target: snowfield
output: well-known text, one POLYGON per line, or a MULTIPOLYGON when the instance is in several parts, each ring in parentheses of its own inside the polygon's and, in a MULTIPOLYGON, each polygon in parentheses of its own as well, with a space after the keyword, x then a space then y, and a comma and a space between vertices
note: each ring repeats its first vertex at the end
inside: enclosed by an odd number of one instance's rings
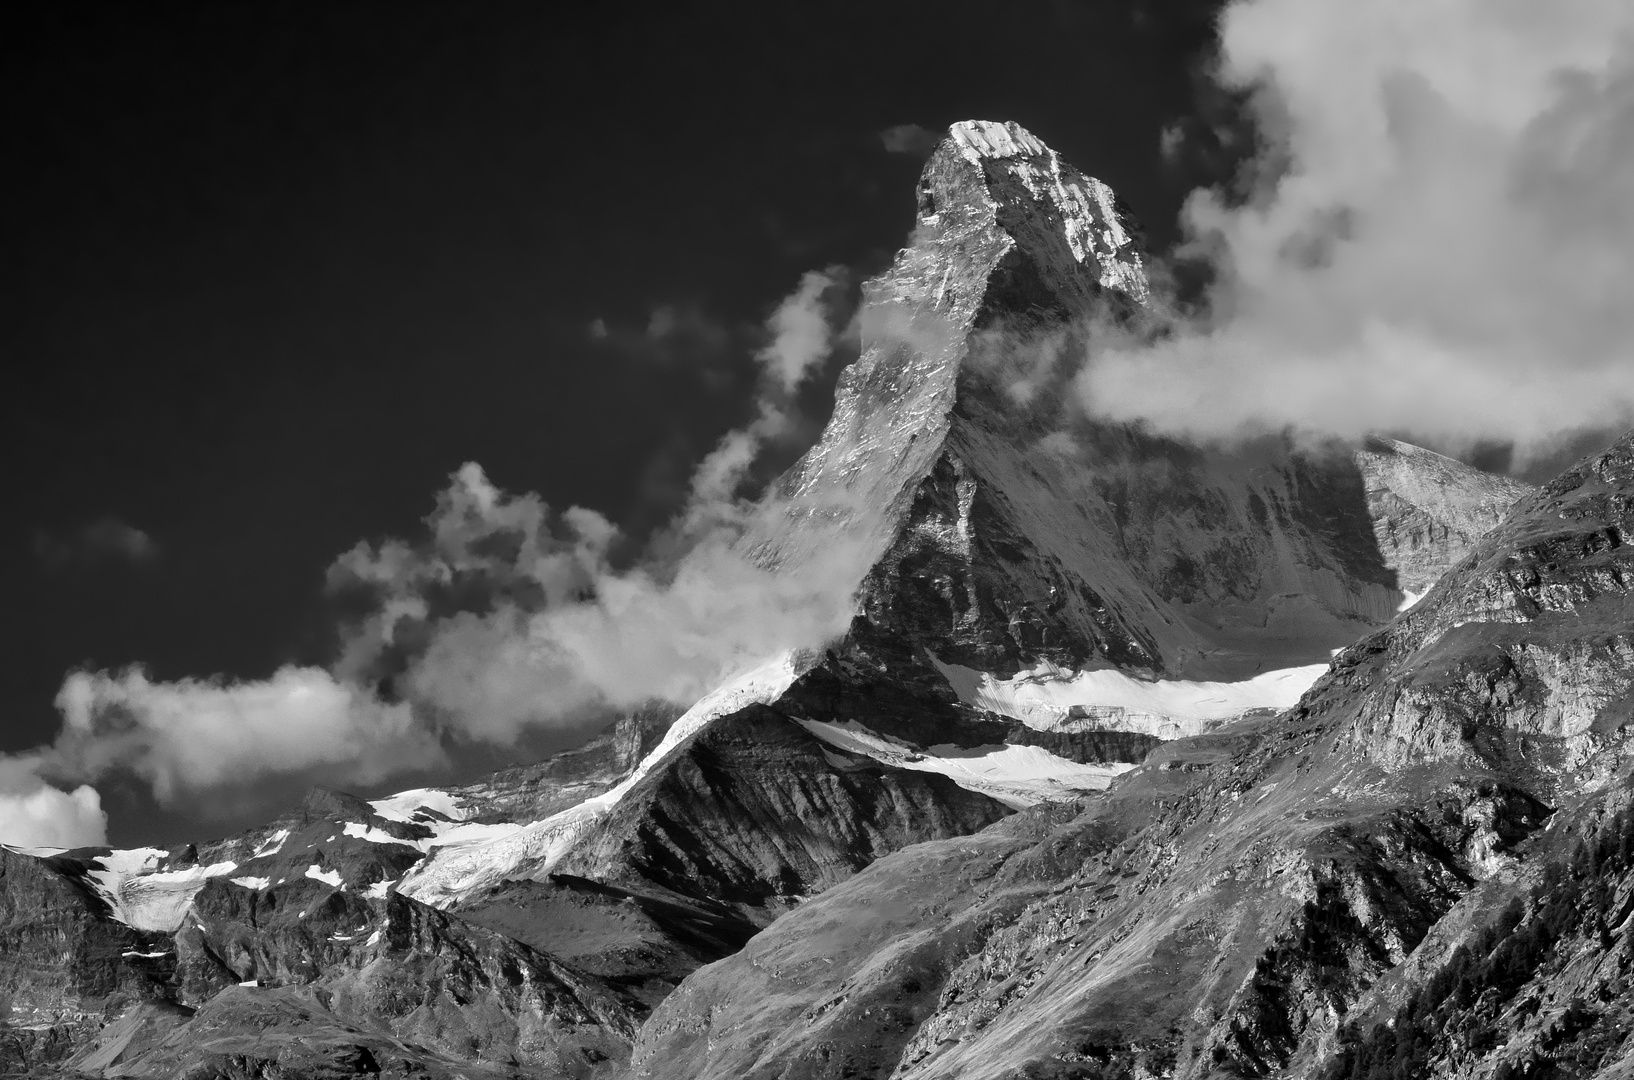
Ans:
MULTIPOLYGON (((949 744, 933 746, 923 751, 897 743, 854 722, 835 724, 817 721, 801 721, 801 726, 821 740, 841 750, 902 769, 937 773, 948 777, 963 788, 985 794, 1016 810, 1043 802, 1071 798, 1088 791, 1106 790, 1115 776, 1134 767, 1129 763, 1079 764, 1037 747, 1002 744, 965 749, 949 744)), ((831 763, 842 768, 847 762, 830 758, 831 763)))
POLYGON ((658 763, 686 739, 713 720, 754 704, 772 701, 786 691, 795 678, 792 655, 785 653, 742 674, 703 697, 674 723, 657 746, 642 759, 630 776, 608 791, 550 817, 524 825, 461 827, 495 830, 488 834, 473 833, 453 844, 454 831, 437 838, 428 858, 408 872, 398 886, 399 893, 441 908, 514 876, 536 878, 545 874, 566 855, 570 848, 658 763))
POLYGON ((1003 680, 983 671, 934 661, 963 703, 1018 720, 1037 730, 1071 732, 1104 730, 1138 732, 1167 740, 1198 735, 1213 726, 1261 709, 1280 711, 1291 707, 1329 669, 1326 663, 1274 670, 1237 683, 1175 680, 1146 681, 1111 669, 1074 673, 1047 663, 1003 680))
POLYGON ((466 819, 471 815, 451 793, 437 789, 423 788, 408 790, 370 803, 376 814, 385 819, 429 825, 434 828, 439 824, 443 824, 430 815, 417 813, 426 810, 456 822, 466 819))
POLYGON ((341 874, 334 870, 325 871, 320 865, 312 864, 305 872, 305 878, 313 879, 337 888, 342 887, 343 881, 341 874))
POLYGON ((180 927, 195 895, 211 878, 225 876, 238 867, 236 862, 225 862, 182 870, 154 872, 154 868, 168 853, 151 847, 113 851, 96 859, 99 868, 86 874, 96 892, 108 904, 114 919, 139 930, 174 932, 180 927))
POLYGON ((360 839, 370 843, 399 845, 413 847, 422 846, 414 841, 398 838, 376 827, 366 825, 362 823, 354 823, 348 822, 343 825, 343 835, 352 838, 360 839))

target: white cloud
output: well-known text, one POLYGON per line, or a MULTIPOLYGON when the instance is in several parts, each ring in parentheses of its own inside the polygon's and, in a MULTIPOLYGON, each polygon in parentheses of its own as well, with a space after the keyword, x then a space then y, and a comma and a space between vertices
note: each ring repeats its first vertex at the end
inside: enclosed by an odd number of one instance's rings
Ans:
MULTIPOLYGON (((286 666, 265 680, 191 679, 155 682, 141 669, 73 672, 56 698, 64 727, 47 755, 56 774, 91 779, 124 772, 146 781, 162 804, 205 800, 229 787, 281 775, 360 785, 441 762, 444 739, 508 746, 531 726, 579 722, 587 712, 663 698, 688 704, 737 668, 789 648, 816 645, 844 629, 861 569, 842 542, 798 573, 771 572, 734 544, 758 516, 778 511, 738 495, 761 450, 791 432, 798 391, 830 355, 841 318, 834 310, 843 275, 832 269, 808 274, 766 321, 764 346, 753 355, 760 373, 751 423, 728 435, 696 472, 687 507, 632 568, 612 563, 620 532, 606 517, 580 506, 554 512, 537 494, 504 492, 473 462, 451 475, 419 539, 360 543, 329 567, 328 588, 344 609, 341 651, 329 669, 286 666)), ((647 334, 657 340, 692 331, 681 309, 659 309, 647 334)))
POLYGON ((105 517, 71 534, 62 537, 43 530, 35 534, 34 547, 36 556, 49 567, 57 568, 73 563, 125 562, 135 564, 150 562, 158 556, 158 546, 149 534, 115 517, 105 517))
POLYGON ((0 757, 0 843, 18 847, 84 847, 105 845, 107 819, 96 790, 86 784, 67 792, 46 783, 36 772, 42 761, 38 755, 0 757))
POLYGON ((762 372, 750 424, 728 433, 699 465, 693 476, 691 501, 681 517, 694 529, 698 522, 714 521, 722 508, 735 505, 732 501, 767 443, 785 438, 798 427, 793 398, 800 387, 833 353, 839 322, 834 293, 844 287, 847 277, 844 267, 832 266, 824 270, 806 272, 794 292, 785 298, 768 318, 765 326, 771 340, 754 354, 762 372))
POLYGON ((372 591, 366 614, 352 626, 339 672, 365 682, 407 637, 416 642, 393 681, 397 690, 459 737, 505 745, 529 726, 575 720, 589 709, 632 706, 658 697, 687 705, 737 668, 790 648, 815 647, 844 630, 862 569, 860 551, 840 541, 794 573, 763 568, 737 543, 757 521, 781 508, 740 498, 739 491, 764 448, 792 430, 796 393, 830 356, 844 320, 835 298, 845 279, 840 268, 809 272, 766 320, 766 343, 754 355, 762 373, 750 423, 726 435, 694 472, 687 505, 633 566, 619 569, 610 560, 618 531, 601 515, 577 506, 555 515, 536 494, 511 495, 496 488, 474 462, 458 470, 427 521, 429 544, 360 545, 331 568, 331 586, 341 591, 360 586, 372 591))
POLYGON ((66 678, 56 702, 65 724, 50 754, 54 768, 91 779, 126 770, 146 781, 162 803, 271 774, 322 771, 366 783, 405 769, 432 765, 442 759, 437 742, 414 718, 407 705, 381 703, 369 691, 343 683, 322 669, 285 667, 267 679, 237 682, 191 679, 155 683, 136 667, 118 673, 74 672, 66 678))
POLYGON ((766 322, 773 339, 756 353, 757 359, 776 389, 790 395, 832 351, 835 329, 831 322, 833 306, 829 294, 843 283, 845 275, 842 267, 830 267, 823 271, 810 271, 803 275, 797 289, 783 300, 766 322))
POLYGON ((1196 193, 1186 209, 1186 226, 1219 275, 1207 311, 1155 345, 1106 342, 1080 382, 1087 402, 1098 413, 1206 435, 1288 425, 1344 434, 1399 428, 1456 441, 1496 437, 1536 447, 1569 428, 1627 422, 1634 403, 1634 207, 1634 9, 1621 0, 1569 0, 1548 4, 1455 0, 1355 4, 1346 0, 1238 0, 1223 14, 1221 80, 1232 87, 1253 87, 1268 162, 1285 159, 1246 206, 1229 206, 1211 192, 1196 193))
POLYGON ((935 148, 939 140, 938 134, 916 123, 906 123, 889 127, 878 133, 882 144, 887 152, 907 155, 919 158, 928 158, 935 148))

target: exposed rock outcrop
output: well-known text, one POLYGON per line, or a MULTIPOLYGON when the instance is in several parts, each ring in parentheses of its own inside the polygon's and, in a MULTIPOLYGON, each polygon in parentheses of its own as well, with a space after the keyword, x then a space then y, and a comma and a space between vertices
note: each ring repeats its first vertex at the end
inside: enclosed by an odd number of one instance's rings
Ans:
POLYGON ((155 984, 164 980, 174 962, 167 937, 138 931, 107 918, 108 908, 93 894, 76 884, 71 874, 86 861, 70 852, 47 860, 0 847, 0 1019, 0 1075, 18 1073, 68 1057, 82 1041, 127 1008, 156 993, 155 984))
POLYGON ((1355 457, 1364 479, 1376 540, 1387 564, 1396 572, 1398 585, 1413 598, 1422 595, 1483 536, 1499 524, 1514 504, 1533 490, 1528 484, 1472 468, 1458 461, 1395 439, 1368 438, 1355 457))

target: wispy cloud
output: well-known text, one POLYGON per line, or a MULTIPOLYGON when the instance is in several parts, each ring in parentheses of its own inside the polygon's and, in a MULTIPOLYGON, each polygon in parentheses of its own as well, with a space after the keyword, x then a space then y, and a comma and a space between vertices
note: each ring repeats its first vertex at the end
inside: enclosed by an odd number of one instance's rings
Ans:
POLYGON ((33 548, 37 559, 48 568, 56 569, 76 564, 87 565, 115 562, 138 564, 150 562, 158 557, 159 549, 150 534, 110 515, 74 532, 60 535, 42 529, 35 533, 33 548))
POLYGON ((888 153, 901 154, 920 159, 927 159, 935 148, 939 140, 938 134, 916 123, 905 123, 888 127, 878 134, 884 148, 888 153))
POLYGON ((71 848, 105 844, 107 819, 98 792, 90 785, 80 785, 68 792, 48 783, 38 774, 43 761, 40 755, 0 756, 0 842, 17 847, 50 847, 71 848))
MULTIPOLYGON (((418 537, 360 543, 334 561, 327 588, 340 612, 340 651, 329 668, 287 667, 262 680, 201 679, 155 680, 142 669, 71 672, 56 699, 64 724, 55 744, 40 753, 53 775, 91 781, 118 775, 137 777, 165 804, 209 805, 210 793, 278 775, 359 785, 435 765, 457 745, 509 746, 529 732, 657 699, 688 704, 735 670, 787 649, 817 646, 845 628, 861 567, 844 542, 799 567, 766 568, 739 541, 782 509, 755 497, 751 475, 762 454, 803 430, 797 399, 850 326, 845 273, 832 268, 807 274, 752 335, 756 388, 747 419, 696 466, 683 508, 634 561, 614 559, 624 539, 605 516, 584 507, 553 508, 539 494, 506 492, 473 461, 451 475, 418 537)), ((662 342, 715 333, 681 308, 658 308, 643 331, 597 330, 608 340, 662 342)))
POLYGON ((382 703, 371 691, 341 682, 322 669, 285 667, 266 680, 238 681, 190 679, 155 683, 138 667, 115 673, 81 671, 68 675, 56 700, 65 724, 48 757, 54 771, 91 780, 122 772, 146 782, 162 804, 271 773, 311 772, 369 782, 402 770, 437 764, 442 755, 435 736, 415 723, 408 706, 382 703))
POLYGON ((1407 430, 1455 442, 1497 438, 1536 448, 1574 427, 1629 423, 1634 400, 1634 217, 1634 10, 1620 0, 1571 0, 1539 6, 1467 0, 1413 4, 1358 4, 1342 0, 1237 0, 1222 15, 1219 79, 1228 89, 1250 88, 1263 142, 1257 187, 1245 203, 1206 190, 1192 196, 1183 219, 1193 241, 1187 255, 1209 262, 1216 280, 1203 310, 1177 316, 1156 341, 1104 340, 1080 384, 1087 405, 1098 414, 1209 436, 1289 426, 1347 435, 1373 429, 1407 430))

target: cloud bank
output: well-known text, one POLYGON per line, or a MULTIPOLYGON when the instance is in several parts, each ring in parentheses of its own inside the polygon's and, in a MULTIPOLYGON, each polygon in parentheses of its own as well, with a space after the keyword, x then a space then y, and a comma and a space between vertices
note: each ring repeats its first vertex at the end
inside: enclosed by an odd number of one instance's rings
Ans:
POLYGON ((1343 0, 1238 0, 1222 15, 1219 78, 1228 88, 1249 88, 1264 144, 1253 197, 1236 206, 1216 192, 1195 192, 1184 211, 1191 256, 1207 259, 1216 277, 1204 310, 1176 320, 1157 342, 1103 339, 1079 386, 1092 412, 1204 437, 1291 426, 1350 436, 1374 429, 1407 430, 1456 443, 1495 438, 1535 449, 1572 428, 1630 423, 1634 402, 1634 139, 1634 9, 1620 0, 1569 0, 1548 4, 1453 0, 1356 4, 1343 0))
POLYGON ((36 558, 50 569, 61 569, 72 564, 92 565, 115 562, 138 564, 151 562, 159 556, 158 546, 149 534, 115 517, 105 517, 71 534, 62 537, 41 529, 36 532, 33 545, 36 558))
POLYGON ((762 567, 740 542, 758 523, 781 512, 774 502, 741 497, 751 470, 765 450, 800 429, 795 395, 829 356, 846 319, 837 302, 844 274, 834 268, 808 273, 766 321, 766 343, 754 353, 761 376, 748 423, 726 435, 696 468, 684 507, 632 567, 613 565, 619 530, 597 512, 577 506, 555 514, 537 494, 512 495, 496 487, 475 462, 456 472, 426 522, 429 542, 360 544, 330 568, 329 588, 362 614, 348 623, 338 673, 361 684, 385 683, 461 738, 508 746, 528 727, 574 719, 600 708, 628 708, 656 698, 688 705, 735 670, 785 650, 819 645, 843 629, 850 616, 856 556, 843 545, 793 572, 762 567))
MULTIPOLYGON (((761 566, 743 538, 782 511, 774 500, 752 498, 753 469, 767 450, 798 438, 806 428, 797 397, 849 328, 842 270, 809 272, 767 318, 756 351, 757 388, 744 426, 728 433, 695 470, 684 507, 632 564, 614 559, 624 540, 613 523, 587 507, 553 508, 537 494, 505 492, 473 461, 453 473, 418 538, 361 542, 332 563, 325 584, 339 611, 339 652, 328 668, 287 666, 263 680, 204 679, 154 680, 141 668, 68 674, 56 699, 63 726, 54 745, 26 758, 0 758, 0 841, 17 844, 100 842, 103 830, 99 797, 90 786, 62 792, 38 776, 94 782, 116 776, 138 779, 162 805, 189 804, 208 811, 214 794, 277 775, 330 783, 371 784, 403 771, 435 768, 459 745, 511 746, 530 729, 579 722, 658 699, 686 706, 735 672, 789 649, 816 647, 845 629, 862 569, 858 552, 840 542, 798 567, 761 566)), ((663 314, 645 336, 679 333, 679 315, 663 314)))
POLYGON ((878 133, 881 143, 887 152, 926 160, 933 153, 942 135, 913 122, 890 126, 878 133))
POLYGON ((71 791, 64 791, 45 782, 37 773, 43 761, 39 755, 0 757, 0 842, 16 847, 40 847, 71 848, 105 844, 107 819, 98 792, 89 785, 81 785, 71 791))
POLYGON ((55 770, 95 779, 119 771, 146 781, 163 805, 222 786, 251 781, 267 773, 314 770, 327 775, 343 774, 359 782, 375 781, 402 769, 433 765, 442 759, 436 738, 415 723, 408 706, 384 704, 367 689, 343 683, 321 669, 285 667, 268 679, 240 682, 188 679, 172 682, 152 682, 139 667, 117 673, 79 672, 69 674, 56 698, 64 727, 49 756, 55 770))

